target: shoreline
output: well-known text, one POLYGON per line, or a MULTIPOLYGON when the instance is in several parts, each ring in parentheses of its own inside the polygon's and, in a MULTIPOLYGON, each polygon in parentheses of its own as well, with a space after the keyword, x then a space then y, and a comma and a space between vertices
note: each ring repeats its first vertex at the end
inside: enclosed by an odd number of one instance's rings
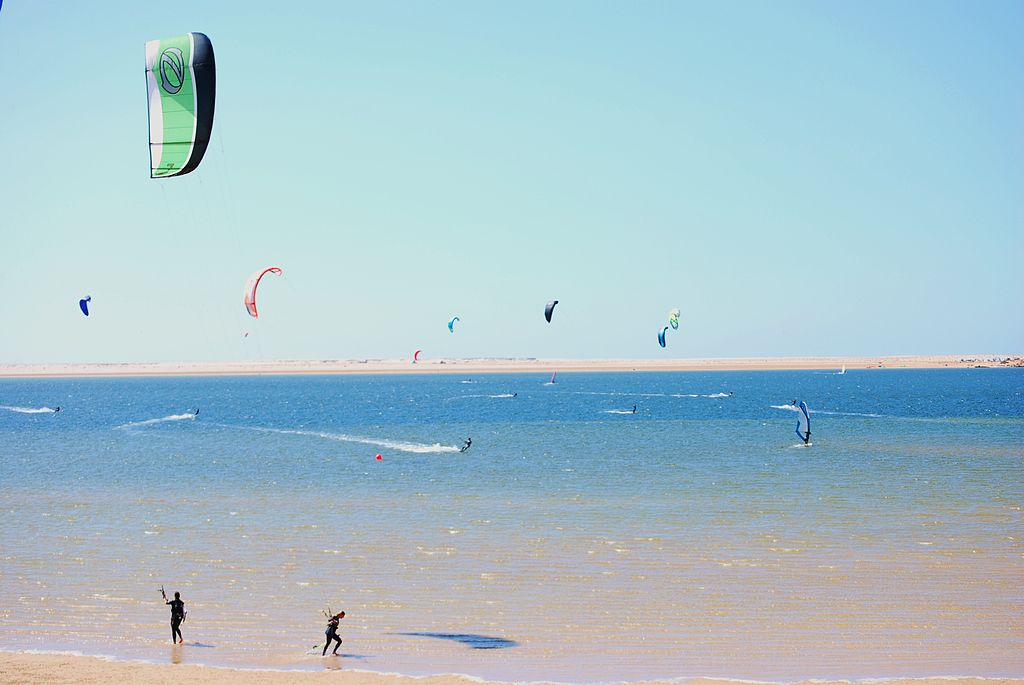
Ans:
MULTIPOLYGON (((137 661, 120 661, 106 657, 90 656, 73 653, 33 653, 0 651, 0 681, 31 685, 49 685, 55 682, 85 685, 98 682, 146 682, 155 685, 179 685, 182 681, 207 685, 276 685, 330 682, 347 685, 508 685, 514 681, 488 681, 468 675, 453 674, 418 676, 345 669, 340 661, 325 665, 325 671, 292 671, 214 667, 195 664, 159 664, 137 661)), ((841 680, 805 679, 794 681, 786 681, 784 685, 847 685, 860 683, 867 685, 991 685, 1024 685, 1024 678, 965 676, 929 676, 919 677, 868 678, 856 680, 841 680)), ((667 685, 719 685, 740 683, 766 685, 782 685, 777 681, 701 677, 638 681, 635 685, 663 683, 667 685)), ((532 685, 557 685, 556 681, 530 681, 532 685)))
POLYGON ((0 364, 0 378, 117 377, 194 376, 320 375, 423 374, 594 372, 821 370, 903 369, 1024 367, 1024 357, 1016 355, 972 354, 968 355, 941 355, 719 358, 652 360, 607 359, 601 360, 516 358, 467 358, 427 359, 414 363, 407 359, 354 359, 179 362, 112 363, 0 364))

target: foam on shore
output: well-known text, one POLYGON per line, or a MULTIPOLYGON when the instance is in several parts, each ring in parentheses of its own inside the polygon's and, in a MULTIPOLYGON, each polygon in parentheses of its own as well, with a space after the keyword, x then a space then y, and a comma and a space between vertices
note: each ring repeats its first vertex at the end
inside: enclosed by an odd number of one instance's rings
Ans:
MULTIPOLYGON (((395 673, 380 673, 347 668, 343 659, 315 659, 325 669, 317 672, 287 670, 218 668, 192 664, 154 664, 135 661, 117 661, 108 657, 85 656, 78 653, 47 653, 38 652, 0 652, 0 677, 6 682, 16 682, 22 685, 50 685, 55 682, 73 685, 85 685, 98 682, 145 682, 151 685, 179 685, 184 682, 206 685, 288 685, 296 683, 332 683, 346 685, 461 685, 502 682, 484 680, 471 676, 456 674, 424 676, 408 676, 395 673)), ((812 680, 796 681, 792 685, 1023 685, 1023 678, 989 678, 965 676, 939 676, 937 677, 846 680, 812 680)), ((661 681, 641 681, 646 685, 773 685, 771 681, 713 678, 681 678, 661 681)), ((550 681, 537 681, 517 685, 539 685, 550 681)))

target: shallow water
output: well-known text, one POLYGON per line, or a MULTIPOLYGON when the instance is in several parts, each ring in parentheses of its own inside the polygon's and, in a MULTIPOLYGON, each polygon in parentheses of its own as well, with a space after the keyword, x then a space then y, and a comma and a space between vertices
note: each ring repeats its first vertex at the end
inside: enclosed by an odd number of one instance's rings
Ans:
POLYGON ((703 676, 781 680, 943 675, 1024 676, 1024 515, 1024 372, 1012 368, 922 371, 627 373, 538 375, 0 380, 1 646, 237 666, 321 669, 323 661, 306 653, 323 638, 323 609, 346 610, 342 667, 410 673, 462 672, 492 679, 598 681, 703 676), (189 644, 172 650, 159 585, 181 592, 190 614, 182 629, 189 644), (788 401, 804 398, 812 409, 813 446, 799 449, 788 401), (469 452, 457 453, 466 435, 474 439, 469 452))

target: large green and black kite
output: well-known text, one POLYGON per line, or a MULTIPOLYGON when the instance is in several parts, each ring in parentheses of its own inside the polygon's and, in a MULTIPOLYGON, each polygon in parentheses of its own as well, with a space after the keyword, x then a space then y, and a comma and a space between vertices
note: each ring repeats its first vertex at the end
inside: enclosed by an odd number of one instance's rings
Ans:
POLYGON ((211 41, 204 33, 193 32, 180 36, 146 42, 146 65, 149 105, 149 128, 151 167, 151 179, 187 174, 198 167, 209 143, 213 123, 216 86, 215 59, 211 41))

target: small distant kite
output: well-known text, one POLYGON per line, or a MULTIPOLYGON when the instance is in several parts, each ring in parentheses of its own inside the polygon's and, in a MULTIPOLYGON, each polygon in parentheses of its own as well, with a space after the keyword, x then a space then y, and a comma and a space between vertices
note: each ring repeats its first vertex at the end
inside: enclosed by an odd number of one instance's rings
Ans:
POLYGON ((454 316, 453 318, 449 320, 447 326, 450 333, 454 333, 454 323, 460 321, 460 319, 458 316, 454 316))
POLYGON ((548 302, 545 308, 544 315, 547 322, 550 323, 551 321, 553 312, 555 307, 559 302, 557 299, 552 301, 548 302))
POLYGON ((268 273, 281 274, 282 270, 276 267, 271 267, 254 272, 248 280, 245 287, 244 302, 245 307, 250 316, 258 319, 258 313, 256 305, 256 292, 262 277, 268 273))
POLYGON ((417 362, 422 351, 421 349, 417 349, 414 354, 413 357, 413 363, 417 362))
POLYGON ((658 340, 659 344, 662 348, 666 348, 666 334, 669 329, 666 325, 658 334, 658 340))
POLYGON ((678 308, 674 308, 669 311, 669 318, 668 320, 670 325, 674 330, 678 329, 680 320, 680 311, 678 308))
MULTIPOLYGON (((88 305, 91 301, 91 296, 87 296, 83 299, 79 299, 79 305, 82 312, 85 316, 89 316, 89 309, 88 305)), ((1 4, 3 0, 0 0, 1 4)))

